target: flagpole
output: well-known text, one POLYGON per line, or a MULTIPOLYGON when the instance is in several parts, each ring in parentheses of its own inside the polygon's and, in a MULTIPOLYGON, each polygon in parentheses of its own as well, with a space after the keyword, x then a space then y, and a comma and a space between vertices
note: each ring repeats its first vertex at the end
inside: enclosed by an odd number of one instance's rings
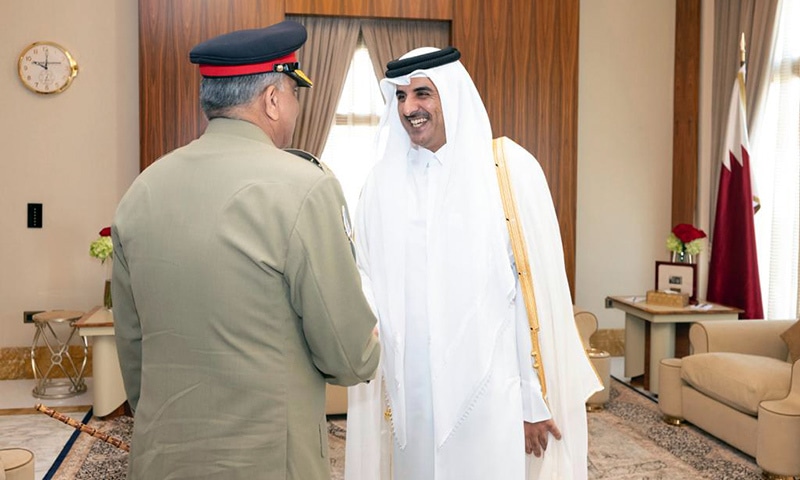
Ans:
POLYGON ((746 49, 745 36, 744 32, 741 33, 740 44, 740 66, 744 65, 746 61, 746 49))
POLYGON ((741 76, 741 78, 737 78, 737 81, 741 81, 741 87, 742 105, 746 112, 747 103, 746 98, 746 69, 745 65, 746 61, 746 48, 745 35, 742 31, 740 39, 740 71, 737 75, 737 77, 741 76))

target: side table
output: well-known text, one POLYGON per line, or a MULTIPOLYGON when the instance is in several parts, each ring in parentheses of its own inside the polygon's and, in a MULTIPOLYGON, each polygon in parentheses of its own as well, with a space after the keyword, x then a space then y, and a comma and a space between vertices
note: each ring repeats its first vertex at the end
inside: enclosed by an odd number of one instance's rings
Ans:
POLYGON ((47 399, 58 399, 71 397, 85 392, 87 388, 83 377, 88 356, 88 343, 82 337, 83 358, 79 366, 68 350, 76 332, 75 322, 84 314, 79 311, 53 310, 34 314, 33 319, 36 329, 31 349, 31 362, 36 384, 32 392, 35 397, 47 399), (45 345, 49 352, 49 363, 37 361, 36 350, 45 345), (53 375, 60 370, 67 380, 54 379, 53 375), (66 324, 67 332, 56 332, 56 328, 60 330, 64 327, 53 327, 60 324, 66 324))
POLYGON ((126 396, 120 368, 114 334, 114 321, 112 311, 98 306, 89 311, 78 320, 75 324, 79 334, 85 339, 91 336, 93 353, 92 363, 93 377, 93 414, 98 417, 107 417, 125 403, 126 396))
POLYGON ((679 358, 689 354, 688 331, 691 323, 699 321, 722 320, 735 320, 742 311, 736 308, 705 302, 702 306, 670 307, 645 303, 645 295, 637 296, 607 296, 610 306, 625 312, 625 376, 631 378, 641 377, 644 389, 658 395, 659 376, 659 363, 661 359, 675 357, 679 358))

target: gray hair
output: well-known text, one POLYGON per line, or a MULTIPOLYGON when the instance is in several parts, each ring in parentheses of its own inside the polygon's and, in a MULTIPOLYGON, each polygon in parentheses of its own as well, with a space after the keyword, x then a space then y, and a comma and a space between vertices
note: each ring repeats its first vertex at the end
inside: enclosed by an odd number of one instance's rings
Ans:
POLYGON ((283 86, 282 81, 285 74, 274 72, 228 77, 203 77, 201 81, 199 98, 201 107, 209 120, 218 117, 231 117, 235 108, 250 103, 268 87, 274 84, 279 90, 283 86))

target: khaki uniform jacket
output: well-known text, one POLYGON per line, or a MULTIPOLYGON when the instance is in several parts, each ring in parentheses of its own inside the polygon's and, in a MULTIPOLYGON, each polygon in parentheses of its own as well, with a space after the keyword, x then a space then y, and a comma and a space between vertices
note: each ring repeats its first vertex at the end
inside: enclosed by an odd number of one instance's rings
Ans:
POLYGON ((128 400, 135 413, 128 479, 326 479, 330 477, 325 413, 325 383, 352 385, 372 378, 379 361, 379 346, 372 334, 376 320, 364 298, 343 216, 345 201, 338 181, 324 167, 278 149, 256 125, 237 120, 214 119, 199 139, 163 157, 140 174, 119 204, 111 230, 114 244, 113 295, 116 340, 128 400))

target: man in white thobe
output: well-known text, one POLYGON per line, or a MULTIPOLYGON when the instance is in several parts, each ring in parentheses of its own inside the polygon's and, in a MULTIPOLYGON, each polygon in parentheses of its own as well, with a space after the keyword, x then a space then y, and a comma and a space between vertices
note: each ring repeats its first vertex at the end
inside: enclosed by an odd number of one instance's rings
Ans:
POLYGON ((528 152, 506 138, 503 142, 528 251, 540 325, 539 340, 547 387, 546 400, 531 361, 531 337, 497 182, 488 115, 473 82, 459 60, 457 49, 420 48, 389 64, 381 89, 388 102, 379 133, 380 158, 363 188, 356 216, 356 250, 365 292, 379 320, 383 381, 349 389, 346 480, 430 480, 586 478, 587 431, 584 401, 602 387, 583 350, 575 324, 565 271, 559 229, 547 184, 539 164, 528 152))

